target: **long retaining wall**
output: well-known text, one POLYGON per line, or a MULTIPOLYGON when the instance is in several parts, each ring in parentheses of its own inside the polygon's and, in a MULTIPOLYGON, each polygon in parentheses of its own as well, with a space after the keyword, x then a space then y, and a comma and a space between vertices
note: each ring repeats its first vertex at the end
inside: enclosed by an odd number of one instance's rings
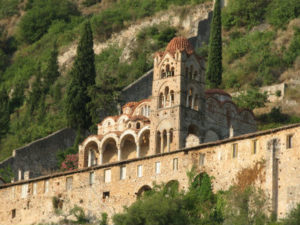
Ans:
POLYGON ((76 132, 71 129, 67 128, 58 131, 48 136, 33 142, 23 147, 13 150, 13 153, 11 157, 1 162, 0 163, 0 168, 6 168, 9 166, 13 171, 15 175, 15 180, 19 179, 19 174, 21 175, 20 179, 24 179, 24 172, 29 172, 29 176, 32 178, 47 174, 52 172, 58 169, 58 164, 56 155, 59 150, 64 150, 67 148, 72 146, 76 137, 76 132))
POLYGON ((55 214, 56 209, 52 203, 54 197, 59 203, 59 207, 63 215, 67 215, 68 211, 76 205, 82 207, 91 219, 100 218, 101 212, 107 212, 110 216, 123 210, 123 206, 127 206, 134 202, 143 191, 152 187, 154 182, 159 183, 165 183, 175 180, 179 182, 179 189, 187 190, 188 180, 186 173, 195 165, 198 173, 205 172, 214 177, 213 186, 215 191, 228 188, 234 184, 242 186, 253 184, 263 189, 271 200, 266 203, 281 218, 300 201, 300 175, 300 123, 290 126, 241 136, 166 153, 138 158, 105 165, 91 167, 79 170, 55 174, 28 180, 0 186, 0 225, 6 225, 29 224, 43 222, 56 222, 64 217, 55 214))

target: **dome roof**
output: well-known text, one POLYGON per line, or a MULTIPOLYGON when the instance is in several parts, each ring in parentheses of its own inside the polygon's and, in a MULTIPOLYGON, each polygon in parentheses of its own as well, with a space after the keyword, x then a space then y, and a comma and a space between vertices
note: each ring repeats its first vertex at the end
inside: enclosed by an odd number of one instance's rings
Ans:
POLYGON ((171 54, 175 54, 176 50, 182 51, 186 51, 187 55, 188 53, 189 55, 194 53, 193 47, 190 42, 186 38, 182 37, 174 37, 169 43, 166 48, 166 52, 170 52, 171 54))

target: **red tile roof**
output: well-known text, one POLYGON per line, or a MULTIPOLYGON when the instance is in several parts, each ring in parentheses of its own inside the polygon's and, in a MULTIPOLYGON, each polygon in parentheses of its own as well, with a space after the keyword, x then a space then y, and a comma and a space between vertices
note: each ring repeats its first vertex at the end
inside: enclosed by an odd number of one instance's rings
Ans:
POLYGON ((166 48, 165 52, 168 52, 174 55, 176 51, 177 50, 182 51, 186 51, 187 54, 190 55, 194 53, 193 47, 189 41, 184 37, 174 37, 169 43, 166 48))

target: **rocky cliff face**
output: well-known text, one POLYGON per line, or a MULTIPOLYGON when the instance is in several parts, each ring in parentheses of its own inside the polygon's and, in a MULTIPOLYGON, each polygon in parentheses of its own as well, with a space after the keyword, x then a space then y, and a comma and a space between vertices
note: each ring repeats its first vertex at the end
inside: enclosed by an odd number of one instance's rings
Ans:
MULTIPOLYGON (((207 42, 209 37, 209 22, 211 17, 211 13, 213 9, 213 2, 207 2, 207 3, 195 6, 174 7, 166 11, 157 13, 155 16, 146 18, 131 25, 126 29, 118 33, 114 33, 111 38, 104 42, 98 42, 96 39, 94 42, 94 48, 95 54, 100 54, 102 50, 106 48, 110 45, 115 45, 124 49, 121 57, 123 61, 129 60, 132 47, 135 45, 137 33, 142 29, 149 26, 157 25, 162 23, 166 23, 171 26, 175 27, 179 29, 180 33, 188 38, 192 38, 192 42, 196 47, 201 46, 201 42, 207 42)), ((64 70, 68 69, 72 63, 73 60, 76 55, 76 50, 77 44, 73 43, 68 46, 64 52, 60 55, 58 59, 60 67, 64 70)))

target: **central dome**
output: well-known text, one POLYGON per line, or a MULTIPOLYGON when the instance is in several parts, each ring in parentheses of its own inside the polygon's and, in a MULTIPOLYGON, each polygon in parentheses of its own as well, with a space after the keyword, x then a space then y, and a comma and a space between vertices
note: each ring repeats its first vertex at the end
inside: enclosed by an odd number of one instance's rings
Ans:
POLYGON ((185 50, 188 55, 193 54, 193 47, 190 42, 186 38, 182 37, 174 37, 169 43, 166 48, 166 51, 171 53, 173 54, 177 51, 175 50, 183 51, 185 50))

